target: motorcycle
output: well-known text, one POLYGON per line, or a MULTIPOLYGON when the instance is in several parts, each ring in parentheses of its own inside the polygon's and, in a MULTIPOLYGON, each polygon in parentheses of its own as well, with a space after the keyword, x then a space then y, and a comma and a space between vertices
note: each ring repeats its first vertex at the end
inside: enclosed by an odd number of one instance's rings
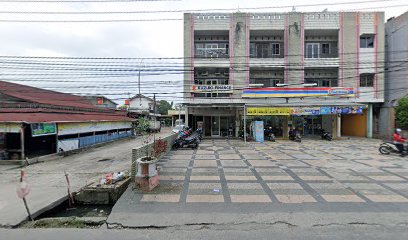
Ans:
POLYGON ((291 140, 295 142, 299 142, 300 144, 301 140, 301 136, 300 133, 297 132, 293 130, 292 129, 289 133, 289 140, 291 140))
POLYGON ((190 148, 194 149, 198 148, 199 144, 199 137, 197 133, 193 133, 192 135, 185 138, 177 138, 173 144, 173 149, 186 148, 190 148))
POLYGON ((321 139, 326 139, 324 140, 332 141, 333 139, 330 133, 326 131, 323 129, 319 130, 321 131, 321 139))
MULTIPOLYGON (((384 142, 380 145, 379 150, 379 151, 381 154, 388 155, 392 153, 398 154, 402 154, 393 142, 384 142)), ((404 149, 402 153, 403 155, 407 155, 408 150, 407 147, 406 143, 404 143, 404 149)))

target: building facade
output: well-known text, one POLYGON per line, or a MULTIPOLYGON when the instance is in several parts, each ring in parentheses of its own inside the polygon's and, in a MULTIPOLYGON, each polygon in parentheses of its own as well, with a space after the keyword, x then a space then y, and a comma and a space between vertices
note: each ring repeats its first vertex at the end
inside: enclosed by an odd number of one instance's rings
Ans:
POLYGON ((186 124, 193 127, 202 125, 205 136, 226 136, 232 131, 236 137, 244 127, 251 133, 251 125, 255 120, 263 121, 265 127, 272 127, 276 136, 286 138, 290 128, 296 128, 306 136, 318 135, 320 128, 332 132, 334 136, 347 135, 372 137, 373 131, 373 108, 384 101, 384 14, 380 12, 329 12, 307 13, 296 12, 282 13, 239 13, 185 13, 184 18, 184 103, 186 107, 186 124))
POLYGON ((386 81, 385 88, 385 100, 383 105, 380 110, 379 120, 380 137, 390 139, 396 126, 395 117, 395 107, 397 104, 399 99, 408 96, 408 71, 407 67, 408 51, 408 46, 407 42, 408 36, 408 11, 400 16, 388 20, 385 24, 385 50, 386 68, 385 77, 386 81))
POLYGON ((0 160, 23 160, 27 158, 32 158, 50 154, 64 152, 90 146, 96 144, 132 136, 134 119, 127 117, 125 112, 118 111, 111 109, 102 109, 95 106, 86 98, 79 96, 36 88, 4 81, 0 81, 0 160))

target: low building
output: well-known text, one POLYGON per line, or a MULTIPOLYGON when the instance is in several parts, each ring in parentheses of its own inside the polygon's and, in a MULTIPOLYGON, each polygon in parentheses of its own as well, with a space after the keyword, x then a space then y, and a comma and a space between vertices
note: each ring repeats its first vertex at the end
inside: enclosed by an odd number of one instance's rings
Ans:
POLYGON ((88 100, 84 97, 41 89, 18 84, 0 81, 0 159, 22 159, 34 157, 81 148, 95 144, 131 136, 133 132, 132 122, 135 120, 127 117, 125 112, 108 109, 100 109, 96 107, 88 100))
POLYGON ((83 96, 88 100, 95 106, 99 108, 116 109, 118 104, 110 99, 104 96, 98 95, 94 95, 96 96, 83 96))
POLYGON ((144 116, 148 116, 154 113, 154 100, 141 94, 138 94, 128 100, 128 111, 131 116, 138 116, 142 115, 144 116))

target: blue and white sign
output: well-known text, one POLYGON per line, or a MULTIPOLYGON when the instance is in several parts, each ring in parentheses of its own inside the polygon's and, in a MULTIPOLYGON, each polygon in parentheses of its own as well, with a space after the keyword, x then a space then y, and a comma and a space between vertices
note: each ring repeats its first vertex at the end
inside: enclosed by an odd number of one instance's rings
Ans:
POLYGON ((264 142, 264 125, 263 121, 255 121, 254 125, 254 129, 255 141, 258 142, 264 142))

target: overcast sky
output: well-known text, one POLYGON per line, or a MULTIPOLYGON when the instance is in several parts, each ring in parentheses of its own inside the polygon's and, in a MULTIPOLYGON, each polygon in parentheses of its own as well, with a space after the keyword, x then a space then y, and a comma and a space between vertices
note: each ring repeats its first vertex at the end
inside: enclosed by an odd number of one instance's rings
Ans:
MULTIPOLYGON (((34 3, 4 2, 0 0, 0 56, 41 56, 86 57, 128 57, 137 58, 154 57, 158 58, 183 57, 183 24, 182 20, 130 22, 67 23, 9 22, 9 20, 28 20, 32 21, 45 20, 87 20, 172 19, 182 19, 182 12, 166 13, 132 14, 77 14, 65 15, 4 13, 8 12, 75 12, 82 11, 95 12, 100 11, 113 12, 176 10, 217 9, 223 8, 230 9, 222 12, 242 11, 271 12, 283 12, 292 11, 292 7, 284 8, 271 8, 282 6, 298 6, 295 11, 321 11, 325 9, 329 11, 350 10, 370 11, 369 6, 373 11, 385 11, 385 19, 400 15, 408 10, 408 0, 393 0, 364 3, 357 3, 365 0, 324 0, 325 6, 302 7, 298 5, 321 4, 323 0, 268 0, 248 0, 244 1, 234 0, 194 0, 172 1, 101 2, 97 3, 84 2, 72 3, 65 2, 45 3, 34 3), (265 7, 265 9, 251 10, 244 8, 265 7), (332 5, 340 2, 350 2, 346 5, 332 5)), ((68 92, 99 93, 108 94, 119 93, 111 96, 121 102, 125 97, 122 92, 129 92, 129 96, 136 93, 137 74, 131 77, 110 78, 101 80, 97 78, 78 78, 76 83, 58 83, 44 80, 27 82, 27 77, 22 83, 64 91, 68 92), (120 82, 113 90, 108 88, 116 81, 120 82), (127 87, 125 82, 131 82, 133 87, 127 87), (74 89, 76 86, 88 86, 85 88, 74 89), (60 86, 68 86, 64 90, 60 86), (83 79, 84 83, 77 83, 83 79)), ((182 88, 176 86, 175 82, 182 79, 181 73, 162 76, 142 76, 143 93, 155 91, 159 92, 168 91, 179 92, 182 88), (152 89, 155 85, 148 85, 151 79, 166 81, 173 84, 170 88, 152 89)), ((1 75, 13 73, 19 74, 23 71, 13 65, 13 68, 0 68, 0 78, 9 79, 16 76, 21 79, 21 75, 1 75)), ((167 65, 176 60, 162 59, 164 60, 143 61, 142 65, 148 68, 152 65, 161 63, 167 65)), ((126 64, 140 65, 140 60, 126 61, 126 64)), ((162 95, 158 98, 171 98, 171 95, 162 95)), ((53 77, 52 73, 48 70, 48 78, 53 77)), ((105 64, 109 67, 108 60, 105 64)), ((68 79, 65 75, 62 79, 68 79)))

